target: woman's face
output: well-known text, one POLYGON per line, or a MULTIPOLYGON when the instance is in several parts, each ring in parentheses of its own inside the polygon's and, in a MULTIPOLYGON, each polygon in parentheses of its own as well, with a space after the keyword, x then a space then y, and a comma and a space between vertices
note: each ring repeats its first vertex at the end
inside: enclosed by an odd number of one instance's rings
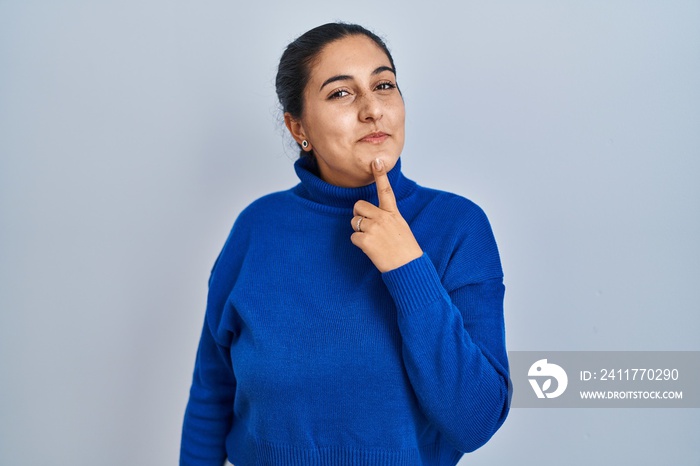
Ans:
POLYGON ((334 185, 345 187, 365 186, 373 182, 371 163, 377 158, 381 158, 388 170, 394 167, 404 145, 405 108, 390 62, 384 51, 365 35, 354 35, 333 42, 324 47, 310 69, 310 78, 304 93, 304 111, 300 121, 296 122, 297 135, 293 129, 292 134, 308 141, 317 161, 321 178, 334 185))

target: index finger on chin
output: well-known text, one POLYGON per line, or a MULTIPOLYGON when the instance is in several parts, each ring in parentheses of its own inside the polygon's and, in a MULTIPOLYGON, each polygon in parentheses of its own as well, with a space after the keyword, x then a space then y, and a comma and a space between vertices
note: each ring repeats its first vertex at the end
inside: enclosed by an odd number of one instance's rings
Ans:
POLYGON ((375 180, 379 203, 379 207, 383 210, 389 211, 393 211, 397 210, 396 201, 394 193, 387 174, 386 168, 382 160, 378 158, 372 164, 372 168, 375 180))

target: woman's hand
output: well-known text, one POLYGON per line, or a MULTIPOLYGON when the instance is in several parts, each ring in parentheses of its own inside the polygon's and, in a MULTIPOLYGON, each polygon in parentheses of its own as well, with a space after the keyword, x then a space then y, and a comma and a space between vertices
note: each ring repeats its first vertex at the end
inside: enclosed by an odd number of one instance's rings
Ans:
POLYGON ((381 159, 376 159, 372 164, 372 169, 378 194, 379 207, 361 199, 356 203, 353 210, 352 227, 355 231, 351 236, 352 243, 361 249, 370 259, 380 272, 384 273, 402 266, 413 260, 422 256, 423 252, 416 240, 408 224, 398 210, 395 197, 387 175, 385 167, 381 159))

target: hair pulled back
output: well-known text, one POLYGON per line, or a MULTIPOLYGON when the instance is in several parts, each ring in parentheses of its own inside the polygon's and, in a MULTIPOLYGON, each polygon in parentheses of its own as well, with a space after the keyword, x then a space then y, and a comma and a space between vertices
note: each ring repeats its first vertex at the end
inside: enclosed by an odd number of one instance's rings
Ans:
MULTIPOLYGON (((358 35, 363 35, 373 40, 375 44, 383 50, 389 59, 391 66, 395 69, 393 58, 384 41, 378 36, 360 25, 345 23, 328 23, 310 30, 300 36, 288 45, 281 57, 276 78, 276 91, 283 113, 289 113, 293 118, 298 119, 302 116, 304 110, 303 99, 304 91, 309 80, 311 66, 324 47, 330 43, 349 36, 358 35)), ((306 153, 302 151, 302 156, 306 153)))

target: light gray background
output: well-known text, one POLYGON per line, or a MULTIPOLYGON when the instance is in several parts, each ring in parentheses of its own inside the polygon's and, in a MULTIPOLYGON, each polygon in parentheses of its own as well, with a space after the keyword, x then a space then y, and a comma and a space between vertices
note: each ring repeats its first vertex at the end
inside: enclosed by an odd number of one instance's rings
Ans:
MULTIPOLYGON (((202 320, 209 270, 238 212, 256 197, 297 183, 292 167, 295 153, 280 121, 273 86, 277 61, 286 43, 309 28, 334 19, 359 22, 386 36, 395 58, 407 108, 407 142, 403 157, 404 172, 422 184, 459 193, 479 203, 490 216, 501 250, 507 285, 506 313, 509 350, 699 350, 700 208, 700 1, 523 1, 337 2, 300 0, 295 2, 73 1, 0 0, 0 465, 165 465, 177 462, 180 430, 202 320)), ((516 409, 491 442, 462 461, 474 465, 700 464, 699 410, 534 410, 516 409)))

